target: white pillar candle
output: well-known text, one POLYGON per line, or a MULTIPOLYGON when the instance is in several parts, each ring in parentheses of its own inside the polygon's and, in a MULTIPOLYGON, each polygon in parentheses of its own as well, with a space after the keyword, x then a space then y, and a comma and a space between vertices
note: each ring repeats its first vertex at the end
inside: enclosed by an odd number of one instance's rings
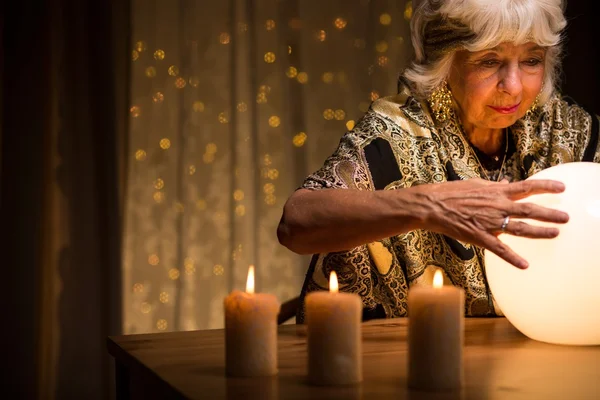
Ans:
POLYGON ((277 315, 281 306, 276 297, 270 294, 254 293, 254 267, 250 266, 248 274, 246 292, 234 291, 224 299, 225 325, 225 346, 226 372, 227 376, 244 377, 271 376, 277 374, 278 370, 277 361, 277 315))
POLYGON ((330 292, 311 292, 306 297, 306 314, 308 353, 308 380, 311 385, 347 385, 362 382, 362 357, 361 334, 362 301, 358 295, 353 293, 339 293, 338 288, 337 275, 332 271, 330 278, 330 292))
POLYGON ((443 279, 441 271, 437 270, 434 276, 433 287, 416 286, 409 289, 408 296, 408 312, 409 316, 408 327, 408 385, 412 388, 422 390, 453 390, 462 387, 463 377, 464 308, 464 291, 460 288, 452 286, 443 286, 443 279))

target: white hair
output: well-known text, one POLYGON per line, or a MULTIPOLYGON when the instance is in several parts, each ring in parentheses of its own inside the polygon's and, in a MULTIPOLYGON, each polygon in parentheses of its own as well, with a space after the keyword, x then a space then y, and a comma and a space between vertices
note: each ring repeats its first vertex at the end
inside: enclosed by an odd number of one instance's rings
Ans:
POLYGON ((474 33, 474 37, 463 44, 463 49, 474 52, 494 47, 504 42, 511 42, 519 45, 530 41, 546 48, 545 73, 542 90, 539 96, 539 103, 543 104, 551 96, 558 79, 562 42, 562 32, 566 24, 562 0, 413 0, 413 15, 411 21, 411 37, 415 56, 412 64, 404 71, 404 76, 415 84, 415 96, 425 98, 448 76, 456 50, 447 53, 435 60, 427 60, 424 48, 424 34, 428 22, 438 19, 453 20, 464 24, 474 33))

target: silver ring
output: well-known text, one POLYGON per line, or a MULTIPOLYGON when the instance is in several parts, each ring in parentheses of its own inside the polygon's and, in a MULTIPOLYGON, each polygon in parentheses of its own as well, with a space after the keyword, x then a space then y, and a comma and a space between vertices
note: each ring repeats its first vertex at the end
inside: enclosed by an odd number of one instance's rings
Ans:
POLYGON ((503 221, 503 222, 501 226, 501 231, 504 232, 505 232, 508 224, 509 224, 510 220, 510 216, 506 216, 503 221))

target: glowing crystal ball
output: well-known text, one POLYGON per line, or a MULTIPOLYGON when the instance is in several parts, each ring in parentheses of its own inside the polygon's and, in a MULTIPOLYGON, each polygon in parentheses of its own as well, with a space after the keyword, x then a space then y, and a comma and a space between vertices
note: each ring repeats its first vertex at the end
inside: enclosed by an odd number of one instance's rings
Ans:
POLYGON ((526 270, 517 269, 489 251, 485 252, 486 273, 493 296, 507 318, 517 329, 530 338, 548 343, 572 345, 600 345, 600 163, 577 162, 559 165, 544 170, 527 179, 549 179, 563 182, 567 188, 563 193, 534 195, 519 201, 533 203, 567 212, 570 217, 569 222, 557 225, 528 220, 522 221, 539 226, 557 226, 560 231, 559 237, 551 239, 531 239, 502 234, 499 238, 530 263, 526 270))

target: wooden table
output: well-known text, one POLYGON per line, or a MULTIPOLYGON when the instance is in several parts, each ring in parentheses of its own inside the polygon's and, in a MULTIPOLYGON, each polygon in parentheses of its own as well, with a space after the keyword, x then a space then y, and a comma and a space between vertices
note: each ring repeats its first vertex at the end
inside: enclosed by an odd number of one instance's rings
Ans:
POLYGON ((129 335, 108 338, 108 350, 116 361, 118 399, 132 398, 251 399, 450 399, 522 399, 533 400, 562 399, 600 399, 600 346, 579 347, 551 345, 531 340, 521 334, 504 318, 488 319, 466 319, 464 358, 465 386, 460 393, 430 393, 406 390, 407 370, 407 319, 369 321, 363 324, 364 380, 362 384, 351 387, 313 387, 306 384, 306 331, 303 325, 285 325, 279 327, 279 376, 272 378, 251 379, 227 378, 224 374, 224 330, 215 330, 129 335))

